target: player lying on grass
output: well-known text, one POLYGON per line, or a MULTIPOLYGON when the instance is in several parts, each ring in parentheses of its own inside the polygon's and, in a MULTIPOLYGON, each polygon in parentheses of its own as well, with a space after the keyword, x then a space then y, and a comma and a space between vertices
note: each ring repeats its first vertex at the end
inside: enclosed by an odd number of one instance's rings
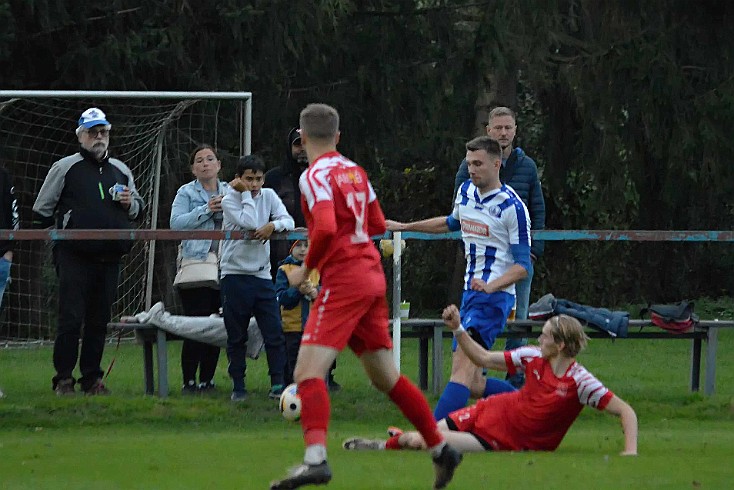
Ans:
MULTIPOLYGON (((523 347, 507 352, 491 352, 484 349, 467 334, 461 325, 457 308, 453 304, 443 311, 443 321, 453 332, 460 346, 471 360, 480 366, 496 370, 507 370, 511 375, 519 370, 525 372, 527 383, 518 391, 490 396, 470 406, 453 412, 438 424, 448 444, 462 452, 539 450, 554 451, 585 405, 601 410, 620 417, 625 439, 623 455, 636 455, 638 427, 636 413, 629 405, 610 391, 588 371, 576 362, 575 357, 586 345, 588 339, 577 319, 564 315, 554 316, 546 322, 538 339, 540 347, 523 347)), ((344 448, 349 450, 414 449, 425 449, 425 445, 419 433, 391 429, 391 438, 384 440, 354 438, 344 441, 344 448)))

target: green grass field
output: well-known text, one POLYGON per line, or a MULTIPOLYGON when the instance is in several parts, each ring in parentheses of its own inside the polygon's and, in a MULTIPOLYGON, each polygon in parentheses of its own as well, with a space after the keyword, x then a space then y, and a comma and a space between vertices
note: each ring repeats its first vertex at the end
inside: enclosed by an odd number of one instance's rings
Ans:
MULTIPOLYGON (((108 383, 113 396, 58 399, 51 390, 51 347, 0 350, 0 385, 7 395, 0 400, 0 489, 180 489, 217 488, 263 489, 303 456, 300 425, 283 420, 272 401, 267 400, 266 360, 251 361, 248 371, 249 401, 235 406, 228 399, 230 385, 226 375, 226 360, 222 356, 216 380, 219 385, 216 395, 205 397, 182 397, 177 390, 181 377, 178 366, 180 342, 169 345, 169 378, 174 388, 169 399, 142 395, 142 347, 131 343, 121 345, 108 383)), ((621 340, 594 340, 580 358, 581 363, 637 410, 640 426, 639 457, 620 458, 623 438, 616 418, 586 408, 556 453, 492 453, 467 455, 450 488, 555 488, 572 489, 671 488, 734 489, 734 331, 720 333, 717 366, 717 393, 709 398, 689 393, 690 341, 621 340)), ((433 471, 427 454, 415 452, 348 453, 340 448, 341 440, 352 435, 381 436, 389 424, 405 424, 396 409, 367 383, 353 354, 343 353, 335 376, 345 389, 332 397, 332 424, 329 439, 330 462, 335 475, 329 489, 431 489, 433 471)), ((403 371, 415 381, 417 374, 416 341, 403 341, 403 371)), ((106 348, 104 367, 116 352, 114 343, 106 348)), ((449 344, 446 340, 446 378, 448 374, 449 344)))

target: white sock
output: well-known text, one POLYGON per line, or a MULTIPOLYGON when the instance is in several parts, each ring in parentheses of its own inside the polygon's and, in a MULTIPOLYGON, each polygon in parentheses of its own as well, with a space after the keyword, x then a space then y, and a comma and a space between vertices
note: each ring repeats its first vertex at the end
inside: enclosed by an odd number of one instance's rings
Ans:
POLYGON ((327 455, 325 446, 320 444, 308 445, 305 452, 304 463, 311 465, 316 465, 320 464, 326 460, 327 455))

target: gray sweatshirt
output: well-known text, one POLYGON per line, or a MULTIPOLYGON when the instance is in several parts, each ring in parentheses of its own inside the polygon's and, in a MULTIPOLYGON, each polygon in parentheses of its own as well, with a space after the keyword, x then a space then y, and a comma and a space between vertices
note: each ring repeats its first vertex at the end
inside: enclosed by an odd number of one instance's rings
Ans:
MULTIPOLYGON (((230 188, 222 201, 222 206, 224 219, 223 230, 240 230, 253 231, 272 221, 275 226, 275 232, 290 231, 294 229, 294 220, 288 213, 285 206, 273 189, 264 188, 253 198, 250 191, 240 192, 230 188)), ((270 241, 263 242, 259 240, 224 240, 222 246, 222 253, 220 263, 221 277, 231 274, 250 275, 265 279, 271 279, 270 268, 270 241)))

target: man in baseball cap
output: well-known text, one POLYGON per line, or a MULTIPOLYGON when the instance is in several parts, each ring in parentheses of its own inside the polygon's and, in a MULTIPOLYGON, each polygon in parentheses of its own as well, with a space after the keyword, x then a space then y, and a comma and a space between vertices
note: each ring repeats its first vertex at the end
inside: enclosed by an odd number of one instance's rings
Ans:
MULTIPOLYGON (((60 396, 74 395, 77 382, 86 395, 105 395, 110 393, 103 381, 104 372, 100 365, 104 349, 108 323, 111 317, 111 309, 116 297, 122 257, 133 247, 130 240, 65 240, 54 243, 54 262, 59 280, 57 330, 54 344, 52 389, 60 396), (80 376, 77 380, 73 375, 78 362, 80 376)), ((80 145, 77 152, 53 163, 39 191, 33 207, 33 225, 39 229, 55 225, 59 229, 126 229, 134 227, 130 222, 141 216, 144 203, 136 188, 131 170, 124 162, 108 155, 111 125, 102 110, 90 107, 80 115, 75 133, 80 145)))

